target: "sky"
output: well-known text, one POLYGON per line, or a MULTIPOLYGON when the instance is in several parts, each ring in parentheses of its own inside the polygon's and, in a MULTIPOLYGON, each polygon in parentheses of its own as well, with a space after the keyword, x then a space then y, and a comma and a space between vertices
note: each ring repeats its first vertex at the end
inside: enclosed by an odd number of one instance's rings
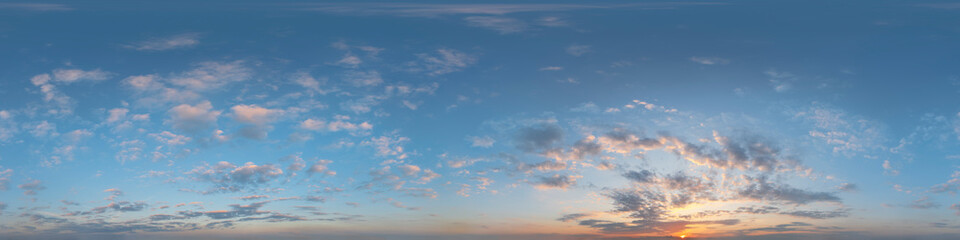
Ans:
POLYGON ((513 1, 319 2, 237 0, 231 1, 0 1, 0 239, 466 239, 960 239, 960 90, 960 4, 934 1, 513 1))

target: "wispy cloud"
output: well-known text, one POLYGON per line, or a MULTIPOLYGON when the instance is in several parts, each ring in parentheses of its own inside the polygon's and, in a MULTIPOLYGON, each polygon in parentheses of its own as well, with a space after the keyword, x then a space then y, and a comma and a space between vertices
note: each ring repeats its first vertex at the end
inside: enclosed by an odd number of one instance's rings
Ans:
POLYGON ((188 33, 186 34, 181 34, 167 37, 155 38, 125 46, 125 47, 141 51, 160 51, 178 49, 193 47, 199 44, 200 34, 192 33, 188 33))

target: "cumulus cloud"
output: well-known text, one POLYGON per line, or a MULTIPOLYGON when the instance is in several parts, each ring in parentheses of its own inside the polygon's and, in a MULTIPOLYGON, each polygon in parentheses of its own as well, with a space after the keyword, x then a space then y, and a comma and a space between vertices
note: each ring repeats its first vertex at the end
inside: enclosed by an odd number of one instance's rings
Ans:
POLYGON ((200 34, 192 33, 187 33, 185 34, 181 34, 165 37, 152 39, 125 46, 128 48, 140 51, 161 51, 177 49, 188 48, 199 44, 200 34))
POLYGON ((588 45, 573 45, 569 46, 565 49, 566 53, 577 57, 593 52, 592 47, 588 45))
POLYGON ((10 176, 12 175, 13 171, 12 169, 4 169, 1 165, 0 167, 0 191, 4 191, 9 189, 10 176))
POLYGON ((212 105, 209 101, 205 101, 196 105, 182 104, 171 108, 168 112, 169 118, 166 122, 172 126, 175 129, 192 134, 199 134, 215 126, 218 117, 222 112, 214 110, 212 105))
POLYGON ((814 202, 834 202, 838 203, 842 200, 834 193, 826 192, 813 192, 791 187, 791 186, 784 184, 771 183, 766 177, 760 177, 756 178, 746 177, 751 183, 739 190, 738 195, 744 198, 758 200, 781 201, 790 204, 802 205, 814 202))
POLYGON ((240 130, 240 135, 247 138, 254 139, 262 139, 266 138, 269 131, 273 129, 273 128, 270 124, 275 121, 285 113, 283 110, 266 108, 255 105, 236 105, 231 108, 234 120, 245 125, 240 130))
POLYGON ((322 174, 329 175, 331 176, 336 174, 336 172, 334 171, 329 170, 328 166, 326 166, 334 161, 330 161, 332 160, 319 159, 312 164, 311 165, 307 170, 308 174, 312 175, 315 174, 322 174))
POLYGON ((350 71, 346 72, 343 76, 344 81, 356 87, 370 87, 377 86, 383 83, 384 81, 379 72, 375 70, 371 70, 367 71, 350 71))

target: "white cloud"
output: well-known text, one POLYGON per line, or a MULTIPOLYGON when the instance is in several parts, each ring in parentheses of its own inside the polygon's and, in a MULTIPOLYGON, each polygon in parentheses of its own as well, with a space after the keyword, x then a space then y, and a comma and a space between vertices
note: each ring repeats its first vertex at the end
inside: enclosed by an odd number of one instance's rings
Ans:
POLYGON ((557 66, 549 66, 538 69, 541 71, 558 71, 563 70, 563 67, 557 66))
POLYGON ((565 49, 568 54, 575 56, 581 56, 585 54, 593 52, 592 47, 588 45, 573 45, 569 46, 565 49))
POLYGON ((190 90, 194 90, 199 91, 217 89, 221 88, 229 83, 248 80, 252 74, 252 70, 244 66, 244 61, 234 61, 232 62, 203 62, 196 64, 196 68, 190 71, 182 73, 170 79, 169 82, 177 86, 181 86, 190 90))
POLYGON ((694 62, 706 65, 717 65, 728 64, 730 61, 727 59, 720 58, 716 57, 698 57, 694 56, 696 57, 691 57, 690 60, 694 62))
POLYGON ((423 68, 430 75, 436 76, 459 71, 473 64, 478 60, 473 56, 453 49, 442 48, 437 50, 436 49, 436 54, 419 54, 417 55, 423 68))
POLYGON ((343 58, 336 62, 336 65, 346 67, 353 68, 357 68, 363 61, 358 57, 350 53, 346 53, 343 58))
POLYGON ((785 92, 793 88, 793 82, 795 82, 797 78, 796 76, 790 73, 786 72, 781 72, 774 70, 769 70, 764 73, 770 78, 769 82, 770 81, 774 88, 775 92, 785 92))
POLYGON ((237 122, 243 123, 248 125, 242 128, 240 134, 242 136, 254 139, 262 139, 266 137, 268 132, 272 129, 271 123, 277 120, 280 116, 284 114, 284 111, 279 109, 270 109, 261 107, 254 105, 237 105, 231 108, 233 112, 234 118, 237 122))
POLYGON ((368 87, 375 86, 379 85, 383 83, 380 73, 375 70, 370 70, 368 71, 351 71, 347 72, 344 76, 344 81, 345 81, 356 87, 368 87))
POLYGON ((480 27, 494 30, 502 34, 507 34, 521 32, 527 29, 527 25, 523 22, 513 18, 502 17, 484 16, 470 16, 463 19, 468 22, 468 25, 476 27, 480 27))
POLYGON ((358 131, 371 130, 373 127, 373 125, 367 122, 355 123, 347 121, 351 118, 345 116, 337 116, 335 121, 328 122, 321 119, 306 119, 300 123, 300 127, 307 130, 318 131, 328 131, 332 132, 343 131, 358 131))
POLYGON ((192 47, 199 44, 199 34, 191 33, 186 34, 181 34, 163 38, 157 38, 133 44, 125 47, 141 51, 160 51, 192 47))
POLYGON ((54 81, 66 83, 71 83, 79 81, 99 81, 108 79, 112 74, 98 69, 87 71, 79 69, 57 69, 53 71, 54 81))
POLYGON ((124 119, 129 111, 128 109, 122 108, 115 108, 108 111, 109 115, 107 119, 106 118, 107 123, 112 123, 120 121, 124 119))
POLYGON ((336 175, 336 171, 330 171, 327 165, 333 162, 329 160, 320 159, 313 163, 307 170, 307 171, 309 175, 318 174, 323 174, 331 176, 336 175))
POLYGON ((187 133, 196 134, 200 133, 216 125, 217 118, 222 112, 214 110, 210 102, 209 101, 205 101, 196 105, 182 104, 174 107, 167 112, 170 117, 167 121, 173 128, 187 133))
POLYGON ((487 148, 492 147, 495 142, 495 140, 488 136, 479 137, 475 136, 474 137, 470 137, 470 141, 473 142, 471 146, 476 147, 480 147, 487 148))

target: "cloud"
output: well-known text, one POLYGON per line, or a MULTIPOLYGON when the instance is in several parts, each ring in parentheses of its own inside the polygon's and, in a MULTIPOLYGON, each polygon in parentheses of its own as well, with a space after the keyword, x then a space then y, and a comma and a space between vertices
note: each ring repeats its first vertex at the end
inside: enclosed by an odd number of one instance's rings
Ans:
POLYGON ((572 186, 576 185, 577 179, 581 178, 581 176, 571 175, 567 175, 555 174, 551 176, 543 176, 539 177, 536 181, 532 182, 535 188, 540 189, 561 189, 565 190, 572 186))
POLYGON ((774 90, 777 92, 784 92, 788 91, 793 88, 793 82, 797 81, 798 77, 790 73, 786 72, 781 72, 774 70, 769 70, 763 73, 769 77, 769 81, 773 86, 774 90))
POLYGON ((445 48, 436 49, 436 54, 421 53, 423 54, 416 54, 419 59, 419 68, 428 73, 428 75, 435 76, 442 75, 463 70, 465 68, 477 62, 476 57, 456 50, 445 48))
POLYGON ((471 146, 474 147, 478 147, 487 148, 492 147, 495 142, 496 141, 492 138, 488 136, 476 137, 478 136, 472 136, 474 137, 469 137, 469 139, 472 143, 471 146))
POLYGON ((946 193, 957 194, 960 190, 960 171, 956 171, 951 175, 951 179, 944 183, 935 185, 929 190, 933 193, 946 193))
POLYGON ((694 56, 696 57, 691 57, 690 60, 694 62, 706 65, 719 65, 728 64, 730 61, 727 59, 720 58, 716 57, 698 57, 694 56))
POLYGON ((239 198, 239 199, 244 200, 256 200, 263 199, 271 197, 267 195, 251 195, 249 196, 244 196, 239 198))
POLYGON ((12 175, 13 171, 12 169, 4 169, 1 165, 0 167, 0 191, 4 191, 9 189, 10 176, 12 175))
POLYGON ((813 226, 812 224, 801 222, 791 222, 793 223, 776 225, 772 227, 756 228, 741 230, 746 233, 755 232, 785 232, 800 231, 803 229, 800 227, 806 227, 813 226))
POLYGON ((24 190, 24 195, 33 196, 31 195, 36 195, 38 191, 40 191, 46 189, 46 187, 42 185, 42 182, 38 180, 33 180, 26 183, 17 186, 22 190, 24 190))
POLYGON ((129 110, 124 108, 115 108, 108 111, 109 115, 106 119, 107 123, 114 123, 119 121, 124 120, 129 110))
POLYGON ((349 122, 350 117, 341 115, 339 115, 334 118, 337 120, 328 122, 322 119, 306 119, 299 124, 300 128, 313 131, 326 131, 330 132, 347 131, 351 132, 366 131, 372 130, 373 125, 367 122, 349 122))
POLYGON ((324 95, 332 91, 333 90, 329 90, 321 89, 321 86, 326 84, 326 78, 317 79, 310 75, 310 73, 305 71, 301 71, 293 75, 292 80, 294 83, 309 90, 311 94, 314 93, 324 95))
POLYGON ((367 71, 349 71, 344 74, 344 81, 356 87, 371 87, 381 85, 384 81, 379 72, 375 70, 371 70, 367 71))
POLYGON ((516 33, 524 31, 527 29, 527 24, 522 21, 512 18, 505 17, 483 16, 472 16, 464 18, 464 20, 467 21, 469 26, 479 27, 484 28, 490 29, 498 32, 501 34, 505 34, 516 33))
POLYGON ((79 69, 55 69, 53 72, 53 81, 67 84, 82 81, 99 81, 106 80, 114 74, 97 69, 87 71, 79 69))
POLYGON ((166 122, 172 126, 175 129, 192 134, 199 134, 211 128, 216 125, 217 119, 221 112, 222 111, 215 111, 209 101, 205 101, 196 105, 181 104, 172 108, 168 111, 169 118, 166 122))
POLYGON ((650 183, 656 180, 656 174, 648 170, 641 170, 639 171, 629 171, 621 175, 626 178, 628 178, 627 179, 637 183, 650 183))
POLYGON ((566 53, 578 57, 583 55, 589 53, 593 52, 592 47, 588 45, 573 45, 569 46, 565 49, 566 53))
POLYGON ((13 10, 30 11, 66 11, 73 10, 73 8, 63 4, 35 3, 0 3, 0 10, 7 9, 13 10))
POLYGON ((234 120, 245 125, 240 131, 241 136, 253 139, 262 139, 266 138, 269 131, 273 128, 270 124, 276 120, 285 113, 283 110, 277 109, 272 109, 261 107, 254 105, 236 105, 231 108, 234 120))
POLYGON ((237 218, 252 216, 270 213, 269 211, 260 211, 259 209, 269 202, 265 201, 263 202, 258 202, 247 205, 230 204, 231 210, 223 210, 211 211, 203 212, 203 215, 217 220, 237 218))
POLYGON ((798 217, 814 219, 825 219, 845 217, 849 217, 849 210, 845 209, 830 211, 819 211, 807 210, 784 212, 780 212, 780 214, 798 217))
POLYGON ((199 44, 200 34, 192 33, 188 33, 184 34, 180 34, 162 38, 156 38, 132 44, 125 47, 141 51, 161 51, 193 47, 199 44))
POLYGON ((907 206, 914 209, 928 209, 939 208, 941 205, 938 203, 931 201, 928 196, 925 196, 915 201, 911 204, 907 206))
POLYGON ((221 89, 226 85, 230 83, 248 80, 252 75, 252 70, 246 67, 243 61, 237 61, 229 62, 203 62, 195 64, 195 68, 189 71, 181 73, 170 78, 169 81, 172 85, 183 87, 189 90, 198 91, 221 89))
POLYGON ((329 160, 322 159, 315 161, 307 170, 307 171, 310 175, 317 174, 323 174, 331 176, 336 174, 336 172, 328 169, 327 165, 333 162, 334 161, 329 160))
POLYGON ((543 67, 538 70, 542 71, 558 71, 563 70, 563 67, 557 66, 546 66, 548 67, 543 67))
POLYGON ((558 221, 565 222, 575 221, 581 219, 592 216, 592 214, 582 213, 575 213, 571 214, 567 214, 557 219, 558 221))
POLYGON ((838 203, 842 200, 833 193, 827 192, 813 192, 790 187, 789 185, 772 183, 768 181, 767 177, 764 176, 756 178, 747 177, 747 180, 752 182, 737 192, 739 196, 748 199, 760 200, 781 201, 790 204, 802 205, 814 202, 834 202, 838 203))
POLYGON ((186 173, 194 179, 203 182, 208 182, 214 184, 214 188, 200 193, 236 192, 251 188, 268 182, 283 176, 283 170, 276 166, 268 164, 262 165, 257 165, 251 162, 248 162, 242 166, 237 166, 228 162, 222 161, 213 166, 199 166, 186 173))
POLYGON ((388 15, 408 17, 436 17, 446 15, 474 14, 491 15, 501 15, 514 13, 533 12, 544 12, 567 11, 581 9, 605 8, 601 6, 580 5, 570 4, 424 4, 402 3, 392 3, 382 4, 313 4, 300 8, 301 10, 316 11, 328 13, 343 14, 370 15, 388 15))
POLYGON ((362 142, 362 144, 374 146, 377 156, 390 156, 395 157, 399 159, 403 159, 407 157, 403 147, 401 145, 411 140, 407 137, 393 136, 381 136, 379 137, 374 137, 367 141, 362 142))
POLYGON ((550 149, 556 144, 561 143, 563 136, 563 130, 555 124, 541 124, 523 128, 518 131, 515 140, 516 147, 526 152, 533 152, 550 149))

